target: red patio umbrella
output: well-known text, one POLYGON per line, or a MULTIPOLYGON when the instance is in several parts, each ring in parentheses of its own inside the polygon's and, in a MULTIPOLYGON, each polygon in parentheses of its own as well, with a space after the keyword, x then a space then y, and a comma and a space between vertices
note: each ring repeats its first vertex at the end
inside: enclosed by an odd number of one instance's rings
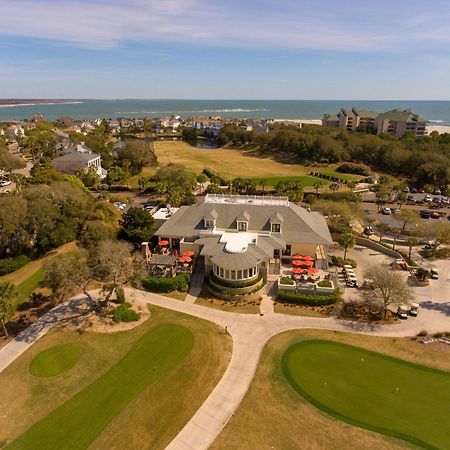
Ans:
POLYGON ((191 257, 184 255, 180 257, 177 259, 181 262, 183 262, 187 263, 192 261, 191 257))
POLYGON ((310 256, 303 256, 302 258, 307 261, 314 261, 314 257, 310 256))
POLYGON ((300 260, 293 260, 292 263, 292 265, 296 266, 300 266, 304 265, 304 261, 300 260))
POLYGON ((314 263, 312 261, 308 261, 304 260, 303 261, 299 261, 300 264, 297 264, 303 267, 312 267, 314 263))
POLYGON ((303 257, 303 256, 299 254, 295 254, 291 257, 294 259, 302 259, 303 257))
POLYGON ((309 274, 315 274, 319 272, 319 269, 315 268, 308 268, 307 271, 309 274))
POLYGON ((301 274, 303 273, 303 269, 299 268, 293 268, 292 271, 292 273, 297 274, 301 274))
POLYGON ((160 246, 165 246, 169 245, 169 241, 167 240, 160 240, 159 243, 160 246))
POLYGON ((193 251, 188 250, 184 252, 183 251, 183 256, 186 256, 191 257, 195 255, 195 252, 193 251))

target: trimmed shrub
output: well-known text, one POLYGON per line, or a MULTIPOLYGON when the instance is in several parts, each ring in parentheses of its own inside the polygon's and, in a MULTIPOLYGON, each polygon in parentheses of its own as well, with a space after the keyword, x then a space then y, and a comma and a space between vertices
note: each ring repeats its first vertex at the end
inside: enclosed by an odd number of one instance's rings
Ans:
POLYGON ((354 268, 358 267, 357 266, 357 264, 355 260, 351 259, 345 259, 339 256, 337 256, 333 255, 332 257, 331 255, 331 263, 333 266, 342 267, 345 265, 350 265, 354 268))
POLYGON ((295 283, 295 281, 288 277, 281 277, 280 279, 280 283, 286 285, 294 285, 295 283))
POLYGON ((309 306, 322 306, 334 304, 339 300, 338 294, 334 294, 330 295, 322 296, 317 295, 301 294, 289 291, 279 291, 276 298, 278 301, 295 304, 309 306))
POLYGON ((317 284, 318 287, 332 287, 332 282, 329 280, 323 280, 318 283, 317 284))
POLYGON ((366 176, 370 175, 370 169, 367 167, 361 164, 351 163, 343 163, 335 170, 338 171, 336 172, 353 174, 366 176))
POLYGON ((417 335, 419 337, 423 337, 428 335, 428 332, 425 330, 420 331, 417 335))
POLYGON ((125 295, 124 291, 122 287, 118 286, 115 290, 116 294, 116 303, 122 304, 125 303, 125 295))
POLYGON ((0 276, 10 273, 11 273, 17 270, 22 267, 30 261, 30 260, 31 259, 24 255, 20 255, 20 256, 1 259, 0 260, 0 276))
POLYGON ((130 303, 126 302, 117 307, 112 313, 113 321, 117 323, 122 322, 130 322, 139 320, 140 314, 132 309, 130 303))
POLYGON ((151 276, 147 277, 142 280, 142 285, 145 290, 152 292, 157 292, 166 293, 176 291, 187 292, 189 288, 190 282, 190 274, 180 274, 173 278, 159 277, 155 276, 151 276))

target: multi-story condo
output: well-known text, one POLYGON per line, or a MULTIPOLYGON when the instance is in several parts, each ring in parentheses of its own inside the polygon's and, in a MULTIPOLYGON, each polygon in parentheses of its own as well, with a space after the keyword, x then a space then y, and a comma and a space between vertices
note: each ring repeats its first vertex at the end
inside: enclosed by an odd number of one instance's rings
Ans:
POLYGON ((403 110, 397 109, 383 113, 359 110, 355 108, 349 109, 342 108, 336 115, 324 114, 322 121, 324 127, 338 128, 350 131, 354 131, 358 129, 375 132, 378 134, 387 133, 397 137, 401 137, 406 133, 411 133, 417 136, 422 136, 426 134, 426 127, 427 121, 416 114, 412 113, 411 110, 403 110))
POLYGON ((390 134, 396 137, 401 137, 407 133, 411 133, 417 136, 424 136, 426 133, 426 127, 427 121, 418 115, 411 112, 411 110, 405 110, 395 109, 379 115, 376 121, 376 130, 377 134, 386 133, 390 134))

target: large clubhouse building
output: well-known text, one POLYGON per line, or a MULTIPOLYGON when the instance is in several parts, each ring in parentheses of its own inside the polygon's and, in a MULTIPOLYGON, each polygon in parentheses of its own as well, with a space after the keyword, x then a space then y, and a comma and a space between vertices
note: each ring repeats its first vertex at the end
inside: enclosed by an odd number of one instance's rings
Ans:
POLYGON ((295 254, 308 255, 317 269, 326 270, 328 266, 328 249, 333 243, 325 218, 319 213, 309 211, 290 202, 284 197, 256 196, 244 196, 216 194, 205 196, 204 201, 190 206, 182 206, 162 225, 156 233, 160 242, 165 240, 171 250, 180 253, 190 251, 204 260, 206 274, 212 272, 217 278, 232 281, 244 281, 271 274, 279 274, 281 258, 289 259, 295 254))

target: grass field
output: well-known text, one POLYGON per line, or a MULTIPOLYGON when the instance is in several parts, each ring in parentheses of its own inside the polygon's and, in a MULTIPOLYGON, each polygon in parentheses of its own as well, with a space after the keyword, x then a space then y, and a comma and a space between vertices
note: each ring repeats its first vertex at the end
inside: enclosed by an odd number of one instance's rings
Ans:
POLYGON ((43 268, 44 264, 52 259, 57 255, 69 253, 75 253, 78 251, 76 243, 72 242, 62 246, 55 250, 50 252, 41 258, 31 261, 19 269, 9 274, 0 277, 0 281, 9 281, 15 284, 18 292, 19 293, 18 304, 22 303, 27 300, 30 295, 38 288, 39 284, 43 279, 45 274, 43 268))
POLYGON ((80 358, 80 349, 72 345, 57 345, 41 352, 31 361, 29 368, 31 374, 38 377, 51 377, 59 375, 69 370, 76 365, 80 358))
MULTIPOLYGON (((286 349, 297 342, 313 339, 325 339, 356 346, 442 370, 450 370, 450 358, 448 358, 448 349, 422 345, 407 338, 385 338, 319 330, 302 330, 283 333, 271 339, 263 351, 254 379, 240 406, 211 447, 212 450, 227 450, 231 448, 245 448, 251 450, 271 450, 313 449, 352 450, 370 449, 375 450, 412 449, 410 443, 349 424, 331 417, 312 405, 295 391, 288 382, 281 369, 281 358, 286 349)), ((406 408, 401 415, 408 415, 406 408)))
POLYGON ((264 180, 264 185, 270 187, 274 187, 278 182, 293 181, 298 181, 305 187, 310 187, 314 185, 320 179, 310 176, 292 176, 288 177, 280 176, 281 177, 258 178, 252 178, 257 185, 261 186, 261 180, 264 180))
POLYGON ((421 366, 359 348, 329 341, 319 340, 299 342, 287 349, 282 358, 283 373, 295 390, 314 405, 328 414, 344 421, 405 440, 424 448, 450 449, 450 416, 447 409, 450 404, 450 373, 421 366))
MULTIPOLYGON (((284 162, 280 162, 268 157, 255 156, 254 151, 221 148, 217 149, 198 149, 180 141, 156 141, 154 145, 159 164, 177 163, 182 164, 189 170, 198 174, 206 167, 220 175, 225 179, 238 177, 249 178, 271 178, 270 183, 276 184, 277 177, 287 178, 293 177, 301 179, 307 184, 316 179, 307 175, 312 169, 299 164, 294 158, 288 159, 284 162)), ((154 174, 156 168, 144 168, 143 175, 150 176, 154 174)))
POLYGON ((228 363, 231 353, 231 339, 216 326, 201 320, 151 306, 151 317, 141 325, 129 331, 103 334, 86 331, 81 333, 65 329, 55 329, 43 337, 0 375, 0 395, 2 406, 9 414, 0 414, 0 449, 16 440, 10 448, 36 448, 36 441, 40 448, 72 448, 109 449, 140 448, 163 449, 197 410, 218 382, 228 363), (81 350, 81 359, 72 369, 53 377, 39 378, 30 374, 29 365, 38 354, 56 345, 73 345, 81 350), (32 445, 27 445, 29 439, 36 439, 32 445))
POLYGON ((366 178, 365 177, 360 175, 348 174, 337 172, 330 170, 324 170, 321 169, 317 170, 311 170, 314 172, 320 173, 331 177, 335 177, 345 181, 356 181, 362 179, 366 178))
POLYGON ((192 349, 194 337, 188 328, 177 325, 166 324, 149 331, 136 342, 126 355, 95 381, 34 425, 7 448, 12 450, 32 448, 38 442, 40 447, 48 450, 75 449, 88 448, 107 425, 124 407, 136 397, 148 386, 164 376, 184 359, 192 349))

